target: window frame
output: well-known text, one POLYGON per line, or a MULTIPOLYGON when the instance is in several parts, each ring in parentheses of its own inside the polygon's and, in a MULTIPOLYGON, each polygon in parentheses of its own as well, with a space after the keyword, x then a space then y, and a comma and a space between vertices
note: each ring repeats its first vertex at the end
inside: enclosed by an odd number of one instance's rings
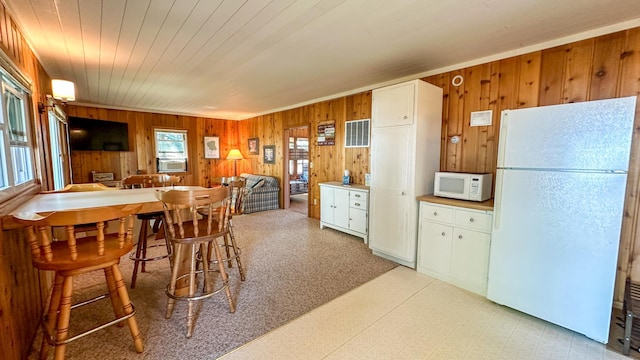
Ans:
POLYGON ((188 129, 160 127, 153 127, 153 134, 154 154, 156 161, 156 173, 168 173, 172 174, 181 173, 188 173, 189 169, 188 167, 189 159, 189 141, 188 143, 189 136, 188 129), (159 151, 160 151, 160 147, 158 143, 158 132, 173 133, 178 133, 184 135, 184 142, 183 140, 184 150, 182 153, 186 157, 182 158, 161 157, 159 151))
POLYGON ((30 90, 12 76, 4 67, 0 67, 0 138, 0 166, 5 174, 0 174, 4 178, 4 183, 0 188, 0 202, 17 195, 25 189, 36 184, 38 175, 35 140, 33 132, 34 120, 32 116, 32 110, 30 106, 32 102, 30 90), (8 101, 5 95, 7 92, 19 99, 21 104, 21 114, 23 123, 24 139, 11 139, 10 130, 11 126, 8 111, 8 101), (25 163, 28 173, 24 181, 17 182, 14 163, 16 160, 12 154, 13 149, 26 149, 26 157, 21 158, 27 162, 25 163))

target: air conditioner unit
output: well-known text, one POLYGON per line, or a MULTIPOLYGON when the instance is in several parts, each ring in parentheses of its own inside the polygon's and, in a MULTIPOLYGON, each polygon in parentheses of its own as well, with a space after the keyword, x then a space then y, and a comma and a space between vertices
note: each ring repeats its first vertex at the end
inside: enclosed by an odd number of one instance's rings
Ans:
POLYGON ((187 172, 187 159, 157 159, 157 166, 158 172, 187 172))

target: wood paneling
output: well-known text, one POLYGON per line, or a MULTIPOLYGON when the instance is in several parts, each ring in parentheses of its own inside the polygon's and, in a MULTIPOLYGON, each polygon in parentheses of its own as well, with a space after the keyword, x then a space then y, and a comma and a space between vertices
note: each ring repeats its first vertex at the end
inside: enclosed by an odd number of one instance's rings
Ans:
MULTIPOLYGON (((636 95, 640 94, 640 29, 636 28, 548 49, 428 77, 423 80, 443 88, 445 96, 443 100, 443 144, 441 156, 441 170, 463 172, 488 172, 495 173, 500 112, 506 109, 550 105, 636 95), (469 126, 470 112, 475 111, 493 109, 493 125, 479 128, 469 126), (465 78, 464 83, 457 87, 443 81, 462 74, 465 78), (455 134, 464 140, 455 146, 448 141, 455 134)), ((620 305, 623 297, 625 278, 630 275, 640 282, 640 243, 635 240, 639 232, 638 196, 640 176, 640 110, 637 110, 623 221, 615 298, 616 305, 620 305)))
MULTIPOLYGON (((48 294, 48 290, 52 280, 49 274, 35 270, 31 263, 30 252, 22 230, 3 230, 0 239, 0 347, 4 359, 25 359, 30 350, 48 294)), ((36 178, 41 180, 42 186, 46 188, 52 181, 49 157, 48 125, 46 116, 39 116, 36 103, 45 101, 44 94, 50 93, 50 79, 27 44, 22 34, 4 5, 0 2, 0 49, 3 59, 7 59, 16 66, 18 72, 30 81, 31 101, 28 117, 32 119, 31 133, 35 146, 36 178)), ((3 201, 0 205, 0 216, 6 215, 42 188, 38 183, 24 188, 24 192, 10 197, 3 196, 3 201)))
POLYGON ((208 186, 210 177, 233 175, 233 162, 225 160, 228 153, 232 148, 241 148, 238 139, 238 122, 234 121, 175 115, 109 109, 72 105, 68 105, 66 109, 68 115, 91 119, 108 120, 121 122, 129 124, 129 142, 131 146, 130 151, 71 151, 73 183, 91 182, 90 173, 94 171, 113 172, 116 180, 139 172, 150 173, 156 173, 154 138, 154 129, 158 128, 187 130, 189 160, 187 172, 179 174, 183 179, 183 184, 208 186), (218 136, 220 140, 220 159, 204 159, 204 136, 218 136))
MULTIPOLYGON (((245 172, 275 176, 283 189, 283 159, 286 129, 308 126, 310 149, 309 217, 319 218, 320 200, 318 182, 341 179, 344 168, 351 170, 355 184, 364 184, 364 176, 369 170, 369 148, 344 149, 344 121, 371 117, 371 91, 361 93, 299 107, 238 122, 234 121, 68 105, 65 109, 69 115, 129 123, 131 152, 73 152, 72 167, 75 182, 88 182, 90 170, 113 171, 119 179, 139 171, 156 172, 152 133, 154 126, 188 130, 190 160, 188 173, 184 175, 185 183, 208 186, 210 177, 233 174, 233 163, 224 159, 231 148, 239 148, 246 158, 237 162, 238 173, 245 172), (336 145, 320 147, 317 140, 318 124, 336 122, 336 145), (220 136, 221 159, 203 159, 203 136, 220 136), (263 164, 263 145, 276 145, 276 164, 263 164), (253 137, 260 139, 260 152, 256 155, 248 155, 247 140, 253 137)), ((430 76, 423 79, 444 89, 443 105, 440 167, 442 171, 471 172, 495 172, 500 114, 502 110, 635 95, 640 94, 640 27, 539 51, 430 76), (492 126, 469 127, 470 112, 493 109, 492 126), (452 86, 451 78, 462 75, 465 81, 458 86, 452 86), (449 141, 454 134, 464 140, 455 145, 449 141)), ((3 295, 0 299, 1 318, 0 337, 4 356, 11 358, 25 358, 32 340, 50 281, 32 269, 22 234, 15 230, 3 231, 0 247, 1 262, 0 289, 3 295)), ((46 119, 37 117, 37 102, 45 100, 43 94, 50 92, 50 79, 28 47, 22 35, 4 6, 0 3, 0 48, 33 82, 32 106, 39 167, 37 171, 45 190, 51 187, 51 172, 46 155, 49 151, 46 119)), ((615 300, 620 304, 625 278, 629 275, 640 281, 640 242, 635 240, 639 231, 640 175, 640 102, 636 114, 636 129, 634 133, 622 231, 615 300)), ((0 206, 7 214, 11 207, 0 206)))

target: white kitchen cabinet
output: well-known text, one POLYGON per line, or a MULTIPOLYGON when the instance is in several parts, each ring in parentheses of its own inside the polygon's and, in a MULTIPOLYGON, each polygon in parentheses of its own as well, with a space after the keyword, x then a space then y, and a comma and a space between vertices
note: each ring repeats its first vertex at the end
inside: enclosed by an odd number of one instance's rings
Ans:
POLYGON ((412 268, 416 267, 416 253, 418 208, 417 195, 433 193, 434 172, 439 171, 442 112, 442 89, 420 80, 415 80, 373 90, 372 94, 371 147, 371 169, 369 223, 369 245, 375 254, 412 268))
POLYGON ((460 207, 420 202, 420 220, 417 271, 426 274, 479 294, 486 297, 492 216, 492 211, 470 209, 460 207))
POLYGON ((363 238, 364 242, 368 242, 367 230, 368 228, 368 187, 357 185, 344 186, 339 182, 327 182, 325 183, 320 183, 320 228, 328 227, 359 237, 363 238))

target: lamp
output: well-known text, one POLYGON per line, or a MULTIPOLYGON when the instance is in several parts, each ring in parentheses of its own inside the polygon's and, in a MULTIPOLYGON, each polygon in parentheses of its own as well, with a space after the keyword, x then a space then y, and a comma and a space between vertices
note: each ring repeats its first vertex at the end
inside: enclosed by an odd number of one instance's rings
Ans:
POLYGON ((74 83, 70 81, 58 79, 52 79, 52 88, 53 98, 60 100, 64 103, 70 101, 75 101, 75 90, 74 83))
POLYGON ((70 101, 75 101, 75 87, 73 82, 65 80, 57 79, 52 79, 51 83, 52 89, 52 95, 47 94, 46 97, 48 103, 51 103, 51 105, 40 102, 38 104, 38 112, 42 115, 46 110, 46 108, 52 108, 56 105, 49 99, 55 99, 59 100, 63 103, 70 101))
POLYGON ((237 176, 237 161, 239 160, 243 160, 244 158, 241 153, 238 149, 234 149, 230 150, 226 158, 228 160, 233 160, 234 162, 234 176, 237 176))

